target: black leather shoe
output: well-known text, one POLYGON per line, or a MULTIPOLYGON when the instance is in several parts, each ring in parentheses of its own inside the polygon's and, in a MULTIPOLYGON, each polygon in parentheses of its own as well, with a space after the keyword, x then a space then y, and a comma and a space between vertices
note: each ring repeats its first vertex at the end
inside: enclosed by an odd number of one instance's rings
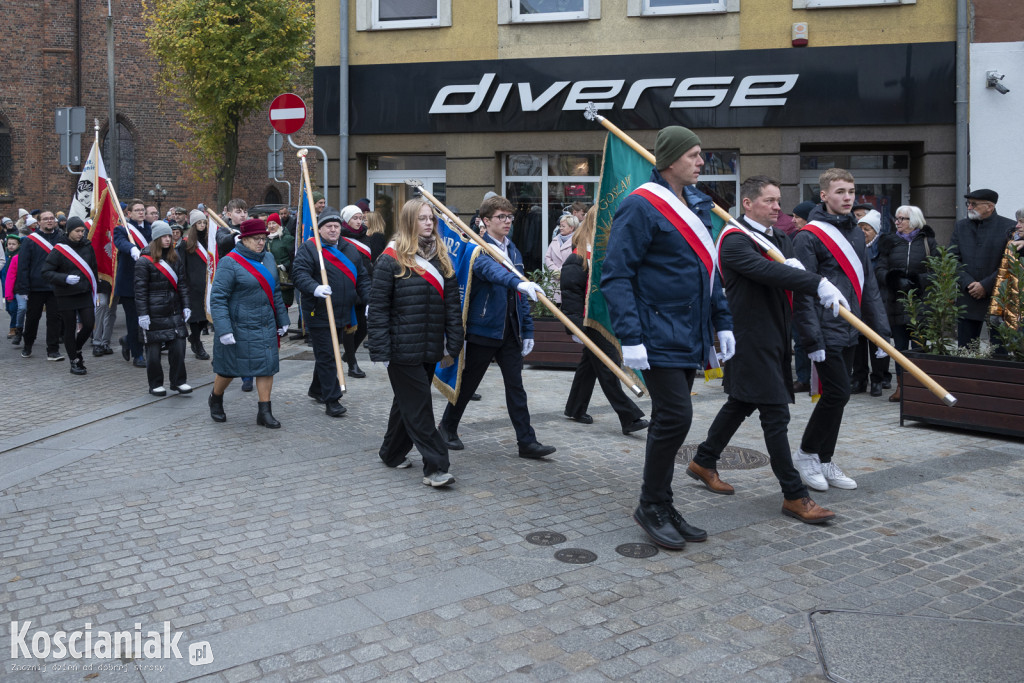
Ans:
POLYGON ((439 424, 437 428, 442 440, 444 440, 449 450, 462 450, 466 447, 457 434, 449 434, 443 425, 439 424))
POLYGON ((649 421, 643 418, 639 418, 628 425, 622 426, 622 434, 627 435, 645 429, 649 426, 649 421))
POLYGON ((891 388, 891 380, 883 380, 881 384, 882 389, 883 389, 887 390, 891 388))
POLYGON ((137 368, 146 368, 147 366, 145 358, 139 357, 133 360, 133 366, 137 368))
POLYGON ((482 398, 481 394, 475 393, 471 395, 470 400, 475 401, 480 401, 482 398))
POLYGON ((315 393, 311 389, 307 391, 307 395, 318 403, 323 404, 325 401, 320 395, 315 393))
POLYGON ((673 550, 680 550, 685 547, 686 541, 672 522, 668 513, 669 506, 658 504, 640 504, 636 509, 633 515, 634 520, 648 535, 657 545, 673 550))
POLYGON ((539 459, 556 452, 556 447, 552 446, 546 446, 538 442, 533 442, 526 444, 521 444, 518 449, 519 457, 527 459, 539 459))
POLYGON ((851 394, 857 394, 864 393, 867 387, 865 383, 858 383, 860 382, 851 384, 851 394))
POLYGON ((208 402, 210 410, 210 417, 216 422, 226 422, 226 415, 223 408, 223 394, 219 396, 211 392, 208 402))
POLYGON ((109 347, 109 345, 104 344, 103 349, 103 355, 113 355, 114 351, 109 347))
POLYGON ((353 363, 349 365, 348 376, 355 378, 365 378, 366 374, 359 367, 357 362, 353 362, 353 363))
POLYGON ((127 336, 123 336, 119 339, 119 343, 121 348, 121 354, 123 358, 126 362, 131 360, 131 354, 130 349, 127 342, 127 336))
POLYGON ((326 402, 326 407, 325 411, 328 416, 333 417, 339 417, 345 414, 348 410, 336 400, 326 402))
POLYGON ((91 354, 95 357, 99 357, 104 355, 104 351, 102 346, 94 346, 91 354))
POLYGON ((584 424, 592 424, 594 420, 589 414, 584 413, 578 416, 567 416, 572 420, 584 424))
POLYGON ((882 387, 880 383, 872 383, 870 390, 870 396, 877 397, 882 395, 882 387))
POLYGON ((808 392, 810 389, 810 385, 806 382, 796 381, 793 385, 793 389, 794 393, 798 394, 808 392))
POLYGON ((670 521, 682 537, 688 542, 704 542, 707 538, 707 531, 688 524, 678 511, 672 505, 667 505, 668 513, 670 521))
POLYGON ((281 423, 272 415, 271 408, 271 401, 265 402, 258 402, 257 424, 273 429, 281 428, 281 423))

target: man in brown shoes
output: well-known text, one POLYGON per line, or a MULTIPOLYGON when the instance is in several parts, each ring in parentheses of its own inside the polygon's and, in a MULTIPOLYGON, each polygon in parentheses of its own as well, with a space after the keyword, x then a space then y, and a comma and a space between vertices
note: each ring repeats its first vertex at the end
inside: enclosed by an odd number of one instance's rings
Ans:
POLYGON ((744 215, 739 219, 744 229, 728 227, 722 231, 718 242, 719 262, 731 311, 737 343, 735 356, 725 363, 725 391, 729 395, 687 469, 687 474, 715 493, 729 495, 734 493, 733 487, 721 480, 717 472, 717 463, 722 451, 745 419, 758 410, 773 473, 779 481, 785 500, 782 513, 807 523, 816 524, 833 518, 834 514, 814 504, 793 463, 788 438, 789 408, 794 399, 791 371, 791 292, 817 294, 822 305, 838 310, 838 290, 819 275, 806 272, 798 261, 792 260, 793 244, 784 233, 772 229, 779 216, 780 191, 778 182, 763 176, 755 176, 744 181, 740 193, 744 215), (766 257, 769 249, 779 250, 787 260, 783 264, 766 257))

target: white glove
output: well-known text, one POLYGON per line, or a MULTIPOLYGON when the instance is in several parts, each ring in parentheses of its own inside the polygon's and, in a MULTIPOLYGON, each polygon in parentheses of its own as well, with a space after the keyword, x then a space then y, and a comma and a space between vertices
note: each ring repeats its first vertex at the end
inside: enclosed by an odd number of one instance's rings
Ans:
POLYGON ((784 265, 801 270, 805 270, 805 268, 801 261, 795 258, 789 258, 784 261, 784 265))
POLYGON ((389 367, 390 361, 384 361, 382 364, 384 368, 385 369, 387 369, 389 367))
POLYGON ((138 260, 141 254, 140 250, 136 246, 132 246, 130 251, 131 257, 132 255, 133 260, 138 260))
POLYGON ((824 362, 826 356, 824 351, 826 350, 822 349, 807 354, 809 359, 813 362, 819 363, 824 362))
POLYGON ((579 344, 583 344, 582 340, 580 338, 573 334, 571 337, 572 341, 579 344))
POLYGON ((717 354, 719 362, 723 363, 731 358, 735 355, 736 347, 735 337, 732 331, 725 330, 718 332, 717 336, 720 344, 721 351, 717 354))
POLYGON ((522 282, 517 285, 518 291, 529 296, 532 301, 538 301, 538 294, 544 294, 543 289, 535 283, 531 282, 522 282))
POLYGON ((183 314, 186 321, 191 317, 191 309, 189 308, 184 308, 183 310, 183 314))
POLYGON ((222 345, 233 345, 237 343, 232 332, 219 337, 219 341, 220 341, 222 345))
POLYGON ((632 369, 649 369, 650 367, 645 346, 642 344, 632 346, 622 346, 623 364, 632 369))
POLYGON ((66 283, 69 285, 73 285, 78 284, 81 278, 75 274, 68 274, 66 277, 66 283))
POLYGON ((283 337, 287 332, 289 327, 288 325, 284 325, 284 326, 277 329, 277 333, 279 337, 283 337))
POLYGON ((321 298, 325 299, 333 294, 331 287, 328 285, 320 285, 315 288, 314 293, 314 297, 321 298))
POLYGON ((849 309, 849 304, 837 287, 827 280, 827 278, 822 278, 818 285, 817 292, 821 305, 826 308, 831 308, 834 317, 839 315, 839 310, 840 306, 849 309))
POLYGON ((888 357, 888 354, 882 348, 878 348, 875 353, 875 358, 881 359, 884 358, 888 357))
POLYGON ((138 324, 141 329, 149 331, 151 324, 151 317, 148 315, 138 316, 138 324))
POLYGON ((528 354, 532 352, 535 343, 533 338, 524 338, 522 344, 522 350, 521 352, 523 357, 527 356, 528 354))

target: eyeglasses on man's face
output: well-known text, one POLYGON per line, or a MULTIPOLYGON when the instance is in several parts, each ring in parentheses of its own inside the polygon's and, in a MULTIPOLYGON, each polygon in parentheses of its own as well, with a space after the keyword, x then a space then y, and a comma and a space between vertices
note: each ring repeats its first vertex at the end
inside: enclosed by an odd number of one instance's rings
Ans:
POLYGON ((969 208, 976 208, 992 204, 992 202, 987 201, 983 201, 967 200, 965 205, 969 208))
POLYGON ((266 240, 268 240, 267 236, 252 236, 248 238, 261 243, 268 241, 266 240))
POLYGON ((494 220, 504 221, 512 222, 514 216, 511 214, 497 214, 490 217, 494 220))

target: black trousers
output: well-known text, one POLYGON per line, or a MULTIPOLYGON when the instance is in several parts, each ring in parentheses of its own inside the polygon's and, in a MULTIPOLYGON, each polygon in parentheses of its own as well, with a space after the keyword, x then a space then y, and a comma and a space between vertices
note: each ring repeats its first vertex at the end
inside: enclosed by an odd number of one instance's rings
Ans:
POLYGON ((342 334, 344 352, 343 361, 351 366, 356 360, 356 351, 367 335, 367 326, 365 314, 365 307, 356 306, 356 317, 358 325, 356 331, 351 334, 342 334))
POLYGON ((647 436, 643 481, 640 498, 641 503, 671 503, 673 499, 671 487, 676 454, 685 440, 692 422, 693 412, 690 394, 696 371, 691 368, 651 368, 643 372, 652 403, 651 418, 647 436))
POLYGON ((92 334, 95 321, 95 311, 91 305, 80 309, 65 310, 60 312, 63 328, 63 338, 66 351, 69 361, 81 357, 81 349, 92 334), (82 323, 81 331, 76 333, 76 319, 82 323))
POLYGON ((801 449, 806 453, 817 454, 822 463, 830 462, 834 454, 845 406, 849 400, 851 388, 849 368, 857 347, 852 346, 844 348, 827 347, 825 362, 815 364, 822 386, 822 394, 815 406, 805 428, 801 442, 801 449))
MULTIPOLYGON (((177 337, 167 343, 170 382, 171 386, 180 386, 188 382, 185 363, 185 356, 186 340, 181 337, 177 337)), ((161 351, 162 341, 147 341, 144 346, 145 350, 147 376, 150 389, 161 387, 164 381, 164 375, 161 360, 161 351)))
POLYGON ((756 410, 758 411, 772 470, 780 484, 784 497, 789 500, 799 500, 809 494, 793 464, 788 438, 789 408, 787 404, 758 404, 741 401, 730 396, 713 421, 705 441, 700 444, 694 457, 696 464, 709 469, 716 469, 722 452, 743 422, 748 417, 756 410))
MULTIPOLYGON (((578 417, 587 412, 595 386, 595 382, 599 381, 605 396, 619 418, 621 424, 624 428, 644 415, 643 411, 626 395, 617 376, 594 355, 588 347, 584 346, 581 358, 577 366, 565 408, 564 413, 571 417, 578 417)), ((586 328, 585 333, 603 352, 616 362, 621 362, 620 355, 612 343, 593 328, 586 328)))
MULTIPOLYGON (((315 361, 313 376, 308 392, 319 396, 325 401, 337 401, 341 399, 342 393, 338 377, 338 370, 335 365, 334 350, 329 327, 310 327, 306 330, 312 342, 315 361)), ((339 337, 344 336, 342 330, 336 330, 339 337)))
POLYGON ((457 434, 459 425, 472 395, 477 390, 493 358, 497 362, 503 377, 507 410, 516 434, 517 444, 522 445, 536 442, 537 438, 531 425, 526 393, 522 380, 523 361, 520 345, 513 334, 507 334, 499 346, 488 346, 467 342, 459 397, 456 403, 447 405, 441 421, 449 435, 457 434))
MULTIPOLYGON (((974 320, 963 318, 959 318, 957 325, 957 333, 958 345, 962 347, 966 346, 976 339, 980 339, 984 321, 980 320, 974 320)), ((990 343, 993 341, 990 329, 989 336, 990 343)))
POLYGON ((140 329, 138 325, 138 315, 134 297, 120 297, 120 302, 125 313, 126 335, 129 349, 132 358, 139 358, 143 356, 144 347, 139 333, 140 329))
POLYGON ((205 320, 201 322, 189 322, 188 325, 189 331, 188 340, 190 344, 194 345, 200 342, 202 333, 206 327, 207 323, 205 320))
POLYGON ((46 311, 46 353, 58 352, 61 335, 61 316, 56 306, 56 297, 52 292, 32 291, 28 295, 26 312, 23 333, 23 339, 26 347, 32 346, 37 338, 39 324, 42 317, 44 306, 46 311))
POLYGON ((401 463, 414 444, 423 459, 423 470, 425 477, 438 471, 447 472, 449 468, 448 448, 436 429, 433 412, 431 388, 435 365, 431 363, 404 365, 391 362, 387 369, 394 395, 386 432, 378 455, 387 466, 394 467, 401 463))
POLYGON ((889 369, 891 359, 887 356, 883 358, 876 358, 875 353, 879 348, 865 336, 860 334, 853 361, 852 378, 853 384, 866 384, 869 378, 872 384, 878 384, 891 381, 892 375, 889 369), (870 374, 867 370, 870 364, 870 374))

